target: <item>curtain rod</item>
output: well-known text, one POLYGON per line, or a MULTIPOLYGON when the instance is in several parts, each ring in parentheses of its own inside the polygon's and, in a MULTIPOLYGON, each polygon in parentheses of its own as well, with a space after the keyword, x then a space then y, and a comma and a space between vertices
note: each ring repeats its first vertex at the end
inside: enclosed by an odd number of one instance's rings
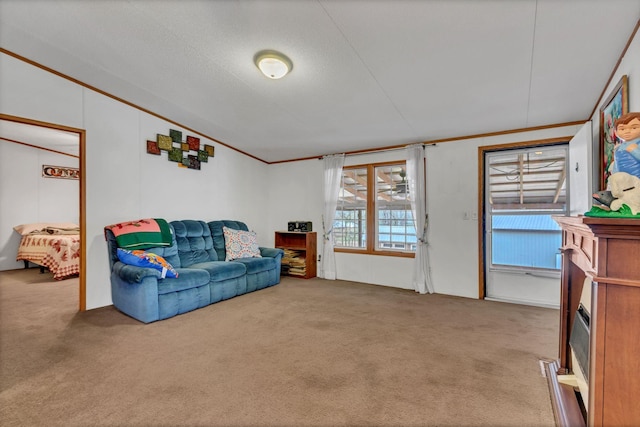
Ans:
MULTIPOLYGON (((355 156, 365 154, 372 154, 399 150, 404 149, 409 146, 414 144, 408 144, 406 145, 389 147, 385 148, 375 149, 360 150, 348 152, 343 153, 346 156, 355 156)), ((429 146, 433 146, 434 147, 438 145, 435 143, 424 144, 415 144, 416 145, 422 145, 423 149, 429 146)), ((323 159, 326 156, 331 155, 342 154, 340 153, 332 153, 334 154, 329 154, 318 157, 319 160, 323 159)))

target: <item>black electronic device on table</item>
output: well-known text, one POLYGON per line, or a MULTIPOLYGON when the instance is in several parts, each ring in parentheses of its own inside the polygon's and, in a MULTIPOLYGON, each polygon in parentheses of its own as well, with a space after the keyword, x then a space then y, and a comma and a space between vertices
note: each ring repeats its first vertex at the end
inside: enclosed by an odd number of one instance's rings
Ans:
POLYGON ((292 221, 288 222, 288 231, 293 232, 311 232, 312 230, 312 222, 310 221, 292 221))

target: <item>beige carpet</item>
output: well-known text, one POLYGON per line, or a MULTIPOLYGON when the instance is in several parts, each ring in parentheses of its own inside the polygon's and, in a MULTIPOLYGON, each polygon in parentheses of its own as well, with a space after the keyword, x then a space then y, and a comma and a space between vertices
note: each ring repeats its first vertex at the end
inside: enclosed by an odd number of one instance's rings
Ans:
POLYGON ((556 358, 558 310, 436 295, 419 295, 411 291, 340 281, 284 279, 280 285, 225 301, 172 319, 144 325, 108 307, 77 314, 77 279, 55 282, 35 270, 0 272, 0 426, 484 426, 554 426, 554 421, 546 381, 541 374, 539 359, 556 358))

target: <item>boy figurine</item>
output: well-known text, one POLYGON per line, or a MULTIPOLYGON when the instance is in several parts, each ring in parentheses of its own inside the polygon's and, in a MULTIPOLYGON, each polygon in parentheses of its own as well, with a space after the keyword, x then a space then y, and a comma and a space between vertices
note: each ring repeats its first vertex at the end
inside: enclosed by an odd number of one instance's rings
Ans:
POLYGON ((615 147, 614 152, 613 173, 620 172, 625 172, 640 178, 640 112, 632 112, 623 115, 616 120, 614 124, 616 136, 623 142, 615 147))
POLYGON ((640 112, 633 112, 622 115, 614 123, 615 134, 622 142, 615 146, 613 155, 614 159, 611 165, 611 169, 612 175, 609 177, 607 189, 599 192, 594 192, 592 196, 598 207, 608 210, 615 198, 609 190, 611 186, 611 176, 616 173, 621 172, 625 172, 636 177, 640 178, 640 112))

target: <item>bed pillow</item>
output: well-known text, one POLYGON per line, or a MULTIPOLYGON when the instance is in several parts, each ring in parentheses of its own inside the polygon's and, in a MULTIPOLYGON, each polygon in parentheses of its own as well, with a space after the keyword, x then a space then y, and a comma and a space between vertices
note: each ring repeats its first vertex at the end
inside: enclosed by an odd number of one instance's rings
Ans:
POLYGON ((117 255, 119 260, 125 264, 148 268, 154 268, 162 272, 161 278, 177 278, 178 274, 171 264, 170 264, 162 257, 153 253, 140 250, 135 250, 131 251, 117 247, 117 255))
POLYGON ((257 242, 257 236, 255 232, 249 231, 237 230, 223 226, 224 240, 225 238, 226 261, 229 261, 242 258, 261 257, 260 251, 257 242))
POLYGON ((26 224, 23 224, 13 227, 16 232, 23 236, 33 233, 35 231, 39 231, 44 230, 47 228, 68 229, 79 228, 78 224, 72 223, 30 223, 26 224))

